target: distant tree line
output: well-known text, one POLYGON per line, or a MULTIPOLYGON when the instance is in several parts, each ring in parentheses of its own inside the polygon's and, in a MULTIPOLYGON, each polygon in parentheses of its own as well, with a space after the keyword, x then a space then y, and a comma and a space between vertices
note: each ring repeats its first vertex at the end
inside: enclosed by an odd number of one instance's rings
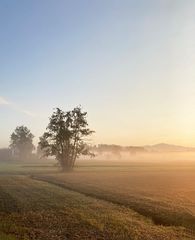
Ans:
POLYGON ((125 146, 110 144, 112 145, 106 144, 100 144, 96 146, 92 146, 91 149, 92 150, 98 154, 107 153, 117 154, 125 152, 127 153, 134 154, 138 153, 142 153, 146 152, 146 149, 144 147, 136 146, 125 146))

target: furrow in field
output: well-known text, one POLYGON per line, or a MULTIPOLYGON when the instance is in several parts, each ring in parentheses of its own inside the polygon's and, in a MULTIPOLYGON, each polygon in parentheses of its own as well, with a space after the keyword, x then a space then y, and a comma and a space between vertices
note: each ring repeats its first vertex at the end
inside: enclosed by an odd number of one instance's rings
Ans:
POLYGON ((105 201, 122 206, 127 207, 148 218, 152 219, 153 223, 157 225, 170 226, 181 226, 190 229, 190 231, 195 232, 195 216, 189 212, 182 208, 170 206, 168 204, 147 199, 143 198, 143 199, 133 196, 128 199, 123 198, 109 192, 101 191, 94 191, 90 189, 81 186, 77 186, 68 182, 64 181, 57 180, 50 176, 35 176, 34 174, 31 178, 49 183, 75 192, 83 194, 86 196, 105 201))
POLYGON ((185 229, 180 227, 164 227, 153 224, 151 220, 139 214, 124 206, 120 206, 109 201, 103 201, 97 198, 88 196, 66 188, 40 179, 40 180, 22 176, 0 177, 0 185, 3 191, 8 193, 7 197, 11 196, 12 200, 17 202, 20 211, 0 215, 1 220, 0 231, 6 234, 12 234, 18 239, 43 240, 47 239, 52 240, 61 240, 67 239, 76 240, 80 239, 87 240, 135 240, 176 240, 193 239, 194 235, 185 229))

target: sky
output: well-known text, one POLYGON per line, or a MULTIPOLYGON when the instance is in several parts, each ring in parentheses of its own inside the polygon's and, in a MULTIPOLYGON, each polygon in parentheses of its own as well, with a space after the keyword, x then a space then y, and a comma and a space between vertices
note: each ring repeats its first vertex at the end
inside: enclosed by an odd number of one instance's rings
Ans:
POLYGON ((189 0, 74 0, 9 0, 0 0, 0 147, 8 147, 10 135, 17 126, 26 125, 35 136, 35 145, 48 124, 48 119, 56 106, 66 111, 80 105, 88 112, 88 118, 89 126, 96 131, 90 143, 100 143, 128 145, 137 145, 154 144, 162 142, 189 146, 195 146, 195 0, 189 0))

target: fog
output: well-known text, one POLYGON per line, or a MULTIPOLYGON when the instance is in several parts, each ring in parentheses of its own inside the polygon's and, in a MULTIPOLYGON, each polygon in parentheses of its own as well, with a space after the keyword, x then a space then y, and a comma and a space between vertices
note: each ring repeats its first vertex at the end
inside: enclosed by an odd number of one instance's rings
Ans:
MULTIPOLYGON (((116 154, 112 153, 107 153, 97 154, 92 160, 91 158, 92 162, 94 159, 97 163, 99 161, 103 162, 105 161, 107 162, 112 161, 120 163, 123 162, 162 162, 160 163, 167 162, 195 162, 195 152, 155 152, 137 153, 133 154, 129 153, 120 153, 120 152, 116 154)), ((82 158, 79 159, 82 160, 82 158)))

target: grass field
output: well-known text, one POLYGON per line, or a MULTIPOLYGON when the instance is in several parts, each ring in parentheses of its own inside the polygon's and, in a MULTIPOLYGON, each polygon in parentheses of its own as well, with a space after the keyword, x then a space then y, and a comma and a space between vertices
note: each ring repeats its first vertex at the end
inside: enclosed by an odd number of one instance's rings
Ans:
POLYGON ((195 239, 195 162, 191 161, 183 162, 138 162, 84 161, 80 161, 73 172, 61 173, 50 164, 29 165, 25 164, 12 165, 0 165, 0 240, 30 240, 87 239, 131 239, 150 240, 163 239, 171 240, 178 239, 195 239))

